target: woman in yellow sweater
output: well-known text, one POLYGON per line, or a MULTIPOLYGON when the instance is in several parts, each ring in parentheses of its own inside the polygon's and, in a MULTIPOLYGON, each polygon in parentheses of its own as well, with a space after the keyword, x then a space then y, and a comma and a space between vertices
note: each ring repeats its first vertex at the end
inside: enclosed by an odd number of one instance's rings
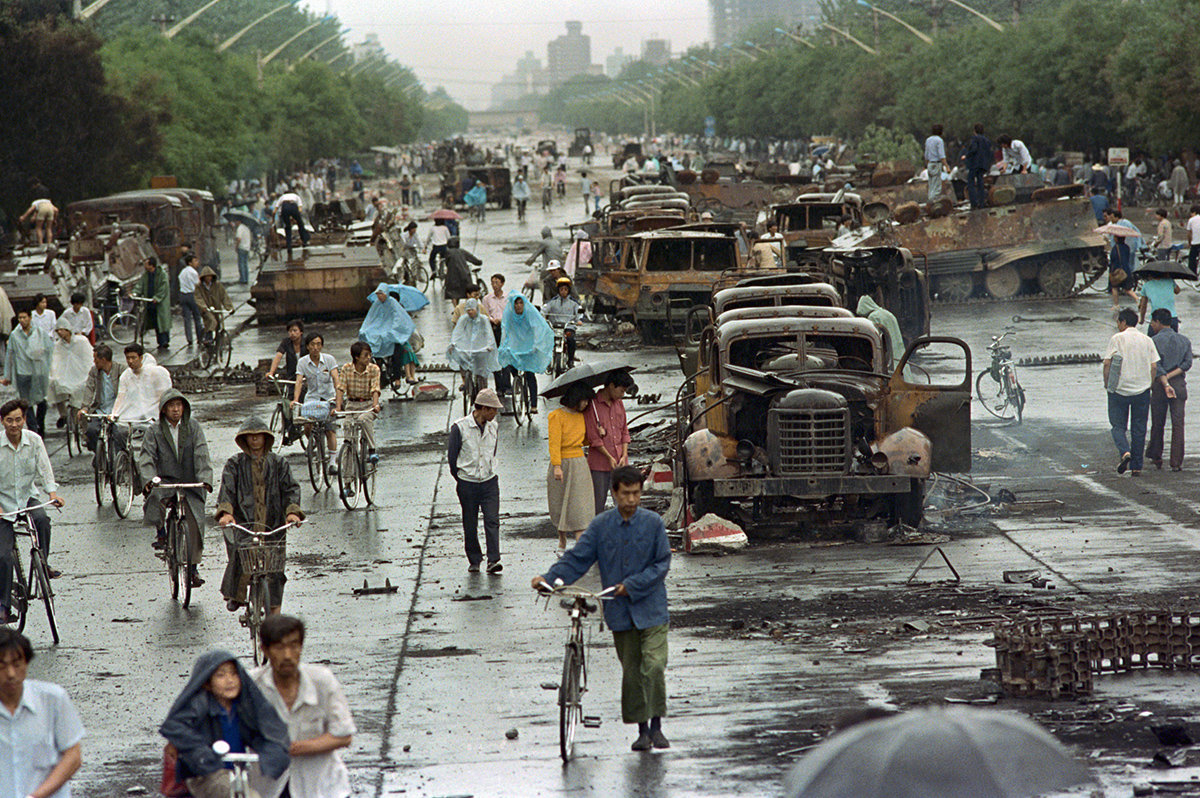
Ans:
POLYGON ((560 552, 566 549, 566 533, 572 533, 577 539, 594 517, 594 501, 591 476, 583 450, 585 439, 585 418, 583 414, 594 395, 594 391, 582 383, 576 383, 568 388, 560 400, 562 406, 548 414, 550 463, 547 476, 549 514, 558 531, 560 552))

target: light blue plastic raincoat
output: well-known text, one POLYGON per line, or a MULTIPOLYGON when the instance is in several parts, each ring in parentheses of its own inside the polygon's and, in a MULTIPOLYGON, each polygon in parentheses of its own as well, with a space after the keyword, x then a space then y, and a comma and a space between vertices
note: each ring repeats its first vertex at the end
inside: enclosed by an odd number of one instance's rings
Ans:
MULTIPOLYGON (((484 314, 480 312, 473 318, 465 313, 459 319, 452 333, 450 345, 447 350, 447 359, 455 369, 471 371, 475 376, 486 377, 500 369, 492 326, 484 314)), ((466 301, 466 309, 480 309, 478 300, 470 299, 466 301)))
POLYGON ((375 291, 387 293, 387 298, 381 303, 375 293, 370 296, 371 306, 360 328, 358 338, 369 344, 373 356, 382 358, 391 357, 397 344, 407 344, 411 338, 415 328, 414 322, 405 309, 389 292, 391 287, 381 282, 375 291))
POLYGON ((554 344, 554 331, 532 304, 518 293, 511 293, 508 298, 502 321, 502 336, 498 354, 499 361, 502 366, 512 366, 522 372, 542 373, 546 370, 551 360, 554 344), (523 301, 523 313, 517 314, 514 303, 519 300, 523 301))

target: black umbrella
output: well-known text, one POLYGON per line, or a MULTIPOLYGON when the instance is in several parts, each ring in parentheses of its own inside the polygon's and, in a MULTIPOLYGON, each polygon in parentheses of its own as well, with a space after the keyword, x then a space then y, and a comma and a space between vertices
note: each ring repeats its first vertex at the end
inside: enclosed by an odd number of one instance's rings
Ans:
POLYGON ((590 364, 581 364, 566 371, 557 378, 540 394, 544 397, 549 398, 559 397, 565 394, 570 386, 576 383, 582 383, 594 388, 603 386, 608 375, 613 371, 633 372, 635 368, 631 366, 603 367, 597 367, 590 364))
POLYGON ((223 215, 226 220, 233 222, 240 222, 245 224, 253 230, 257 231, 261 228, 262 222, 250 213, 244 211, 233 209, 226 211, 223 215))
POLYGON ((1152 261, 1144 263, 1135 270, 1135 275, 1142 278, 1158 278, 1196 280, 1197 276, 1183 262, 1162 260, 1164 261, 1152 261))

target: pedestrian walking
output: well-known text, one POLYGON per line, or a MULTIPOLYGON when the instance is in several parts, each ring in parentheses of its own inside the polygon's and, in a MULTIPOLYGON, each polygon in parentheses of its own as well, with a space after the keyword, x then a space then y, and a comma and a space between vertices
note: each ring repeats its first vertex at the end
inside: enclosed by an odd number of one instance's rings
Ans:
POLYGON ((1171 444, 1169 464, 1172 471, 1182 471, 1185 435, 1185 418, 1184 407, 1187 399, 1186 374, 1190 369, 1193 357, 1190 340, 1170 327, 1174 320, 1167 309, 1154 309, 1150 321, 1151 337, 1160 359, 1156 367, 1155 380, 1151 389, 1150 406, 1151 428, 1144 458, 1161 470, 1166 418, 1169 412, 1171 420, 1171 444))
POLYGON ((150 256, 143 263, 144 271, 140 277, 135 290, 136 296, 148 299, 143 308, 145 330, 155 329, 158 349, 168 349, 172 319, 170 304, 170 288, 168 276, 159 267, 157 258, 150 256))
POLYGON ((1157 219, 1156 234, 1153 244, 1156 248, 1155 255, 1156 260, 1165 260, 1169 259, 1173 245, 1173 228, 1168 216, 1168 211, 1164 208, 1155 209, 1155 215, 1157 219))
POLYGON ((1176 314, 1175 299, 1180 289, 1172 278, 1152 272, 1147 272, 1144 276, 1138 292, 1140 298, 1138 307, 1139 325, 1145 322, 1148 310, 1166 309, 1171 319, 1170 326, 1177 333, 1179 323, 1176 314))
POLYGON ((18 395, 34 409, 30 419, 30 429, 40 435, 44 430, 53 342, 47 331, 33 325, 30 310, 23 309, 17 312, 17 326, 8 338, 6 349, 4 376, 0 383, 7 386, 15 383, 18 395))
POLYGON ((1192 205, 1190 210, 1189 218, 1186 224, 1187 242, 1189 246, 1188 261, 1188 266, 1194 275, 1198 273, 1198 262, 1200 262, 1200 205, 1192 205))
POLYGON ((201 655, 194 664, 190 678, 170 709, 158 732, 168 741, 168 759, 175 754, 175 779, 182 781, 193 798, 230 798, 232 773, 212 749, 213 742, 224 740, 232 753, 246 753, 249 749, 258 755, 258 762, 247 767, 253 777, 280 778, 290 765, 288 728, 254 681, 231 653, 215 649, 201 655))
POLYGON ((530 187, 523 175, 518 174, 513 184, 512 193, 512 199, 517 208, 518 221, 524 222, 525 218, 527 205, 531 195, 530 187))
POLYGON ((189 346, 196 342, 202 342, 203 318, 196 297, 196 292, 200 279, 200 273, 197 269, 198 259, 195 255, 189 255, 185 260, 185 265, 178 275, 179 285, 179 303, 183 318, 183 323, 186 340, 189 346))
POLYGON ((0 768, 0 794, 6 798, 71 798, 69 781, 82 765, 82 741, 85 731, 79 715, 65 690, 59 685, 27 678, 28 668, 35 655, 29 640, 14 629, 0 626, 0 706, 0 750, 4 750, 4 766, 0 768))
POLYGON ((584 383, 575 383, 570 386, 560 399, 561 406, 548 414, 549 465, 547 475, 547 491, 549 515, 558 532, 558 550, 565 550, 568 533, 578 538, 595 514, 591 477, 583 449, 586 439, 585 415, 595 392, 584 383))
POLYGON ((1107 392, 1107 405, 1112 437, 1120 458, 1116 472, 1124 474, 1128 469, 1135 476, 1140 476, 1143 466, 1147 421, 1150 404, 1151 385, 1155 381, 1157 365, 1160 359, 1157 349, 1149 337, 1137 330, 1137 313, 1130 308, 1124 308, 1118 313, 1117 324, 1118 331, 1110 340, 1103 358, 1103 377, 1107 392))
POLYGON ((612 491, 615 508, 595 517, 575 545, 563 554, 547 572, 532 579, 533 589, 544 589, 560 580, 568 585, 582 578, 595 563, 598 567, 603 587, 612 589, 613 599, 603 602, 604 618, 613 634, 614 646, 623 671, 621 697, 623 722, 638 725, 639 733, 631 748, 636 751, 670 747, 660 725, 667 712, 665 672, 668 656, 668 609, 665 578, 670 566, 671 550, 661 516, 639 507, 644 477, 640 471, 625 465, 612 473, 612 491))
POLYGON ((984 133, 983 123, 975 123, 973 127, 974 133, 963 156, 964 164, 968 175, 967 186, 971 209, 985 208, 987 196, 984 183, 984 179, 995 162, 993 145, 984 133))
POLYGON ((252 232, 246 223, 238 223, 235 235, 235 241, 239 279, 239 285, 249 285, 249 260, 252 244, 252 232))
POLYGON ((341 685, 328 667, 301 661, 305 636, 305 625, 300 619, 285 615, 275 615, 266 619, 260 629, 260 641, 267 663, 248 672, 251 678, 286 725, 290 742, 290 766, 281 777, 255 784, 262 798, 279 798, 285 794, 291 798, 348 798, 351 794, 348 771, 341 757, 341 750, 349 746, 357 730, 341 685))
POLYGON ((927 197, 929 203, 935 203, 941 199, 942 189, 942 171, 950 172, 946 157, 945 143, 942 137, 943 129, 942 124, 933 124, 931 128, 931 134, 924 143, 925 159, 928 171, 928 180, 927 197))
POLYGON ((1170 176, 1168 179, 1168 185, 1173 197, 1173 204, 1177 206, 1182 205, 1186 198, 1186 194, 1189 184, 1189 180, 1187 171, 1178 158, 1173 161, 1173 168, 1170 176))
POLYGON ((495 471, 496 456, 498 451, 498 424, 496 418, 503 404, 493 390, 485 388, 476 395, 472 413, 454 422, 450 428, 447 452, 450 471, 456 482, 456 492, 461 506, 465 548, 469 572, 479 572, 484 554, 479 547, 478 532, 479 514, 483 514, 488 574, 502 573, 499 533, 499 508, 500 494, 498 476, 495 471))
POLYGON ((634 385, 632 378, 625 369, 614 369, 605 376, 603 386, 596 394, 584 415, 587 446, 587 460, 592 480, 595 515, 604 511, 611 488, 612 473, 618 468, 628 465, 628 446, 631 441, 623 399, 627 390, 634 385))
POLYGON ((581 176, 581 191, 583 202, 584 214, 587 215, 591 213, 590 204, 590 200, 592 193, 592 182, 587 173, 582 171, 581 176))
POLYGON ((601 204, 603 197, 603 189, 599 180, 592 181, 591 192, 594 204, 594 212, 600 211, 601 204))
MULTIPOLYGON (((235 436, 235 442, 241 451, 228 459, 224 466, 214 519, 223 529, 228 559, 221 586, 221 592, 231 612, 246 604, 248 578, 242 571, 236 548, 250 543, 250 536, 243 531, 227 528, 233 523, 258 532, 274 530, 288 523, 300 524, 305 517, 299 505, 300 489, 285 458, 272 451, 275 436, 258 416, 250 416, 235 436)), ((270 609, 270 615, 280 612, 285 580, 282 573, 269 576, 269 592, 274 605, 270 609)), ((286 545, 286 532, 281 539, 286 545)))

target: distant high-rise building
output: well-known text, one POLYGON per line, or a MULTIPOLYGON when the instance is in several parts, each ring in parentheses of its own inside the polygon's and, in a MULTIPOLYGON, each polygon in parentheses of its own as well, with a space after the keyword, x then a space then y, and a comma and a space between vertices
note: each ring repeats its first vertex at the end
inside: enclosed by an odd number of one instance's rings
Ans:
POLYGON ((669 40, 661 39, 647 39, 642 42, 642 60, 658 67, 663 67, 671 60, 671 48, 669 40))
POLYGON ((387 57, 384 49, 381 45, 377 34, 372 33, 365 35, 365 40, 360 43, 353 44, 351 48, 352 57, 356 63, 369 59, 387 57))
POLYGON ((818 0, 709 0, 713 43, 718 45, 742 43, 746 30, 756 24, 768 21, 784 22, 786 26, 800 25, 813 28, 821 18, 818 0))
POLYGON ((632 54, 625 54, 622 47, 616 47, 611 55, 605 59, 605 74, 611 78, 616 78, 627 64, 631 63, 637 58, 632 54))
POLYGON ((545 70, 532 51, 526 51, 525 56, 518 60, 515 72, 504 76, 501 81, 492 87, 492 106, 499 108, 529 95, 544 94, 548 89, 545 70))
POLYGON ((556 86, 577 75, 589 73, 591 65, 590 37, 581 34, 582 23, 577 21, 567 21, 566 25, 567 33, 549 42, 547 48, 547 78, 550 85, 556 86))

